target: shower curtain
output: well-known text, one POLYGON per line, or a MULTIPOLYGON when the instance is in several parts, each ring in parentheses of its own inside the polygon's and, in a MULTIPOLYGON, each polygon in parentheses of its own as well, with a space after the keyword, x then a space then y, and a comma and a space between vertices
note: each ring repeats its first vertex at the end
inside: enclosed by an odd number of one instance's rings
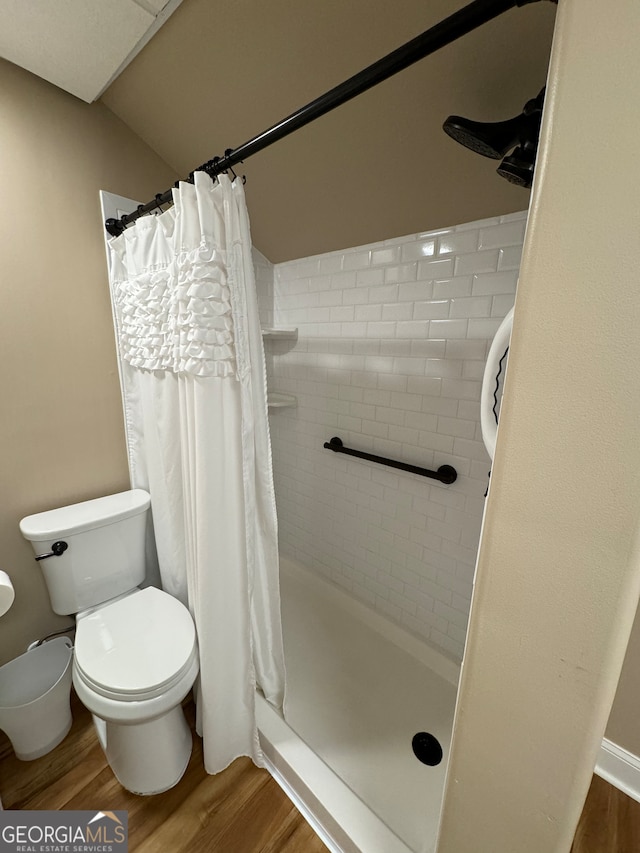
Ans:
POLYGON ((242 183, 220 175, 214 183, 205 172, 195 172, 193 185, 182 182, 174 192, 174 206, 160 215, 140 218, 131 228, 109 242, 111 286, 120 357, 127 438, 132 486, 147 489, 151 495, 156 544, 162 587, 189 607, 197 627, 200 655, 200 673, 197 691, 197 730, 202 735, 206 771, 219 772, 239 755, 247 755, 262 765, 254 709, 256 683, 270 702, 281 709, 284 695, 284 662, 280 617, 276 517, 267 416, 265 368, 252 261, 249 225, 242 183))

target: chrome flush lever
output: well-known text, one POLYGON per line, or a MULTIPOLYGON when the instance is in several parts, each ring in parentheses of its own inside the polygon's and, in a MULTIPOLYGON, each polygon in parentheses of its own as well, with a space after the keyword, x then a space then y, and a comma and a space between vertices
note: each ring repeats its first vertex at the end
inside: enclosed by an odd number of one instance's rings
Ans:
POLYGON ((61 556, 68 548, 68 544, 63 541, 58 541, 53 543, 51 552, 44 554, 35 556, 35 560, 38 561, 54 556, 61 556))

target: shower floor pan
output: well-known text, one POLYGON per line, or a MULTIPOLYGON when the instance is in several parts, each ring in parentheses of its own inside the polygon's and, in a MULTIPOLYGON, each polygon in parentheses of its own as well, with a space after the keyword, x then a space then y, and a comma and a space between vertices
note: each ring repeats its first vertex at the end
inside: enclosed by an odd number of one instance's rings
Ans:
POLYGON ((453 662, 317 576, 282 557, 281 562, 281 593, 288 687, 285 720, 258 695, 258 718, 261 740, 270 770, 334 853, 430 853, 434 850, 451 734, 459 670, 453 662), (435 735, 445 755, 437 767, 421 763, 412 752, 412 738, 418 731, 435 735))

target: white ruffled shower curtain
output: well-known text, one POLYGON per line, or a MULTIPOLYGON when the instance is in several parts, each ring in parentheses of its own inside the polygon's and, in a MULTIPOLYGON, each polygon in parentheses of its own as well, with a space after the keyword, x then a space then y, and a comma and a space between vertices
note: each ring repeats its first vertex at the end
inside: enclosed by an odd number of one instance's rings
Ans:
POLYGON ((197 723, 203 742, 206 770, 217 773, 242 754, 262 765, 255 718, 255 685, 279 709, 284 699, 284 662, 280 617, 276 520, 267 414, 265 370, 252 260, 249 224, 242 184, 221 174, 215 182, 204 172, 195 172, 193 185, 182 182, 174 193, 174 206, 160 215, 143 217, 109 244, 111 284, 121 363, 125 415, 132 485, 150 490, 162 587, 189 607, 197 628, 200 653, 200 673, 197 694, 197 723))

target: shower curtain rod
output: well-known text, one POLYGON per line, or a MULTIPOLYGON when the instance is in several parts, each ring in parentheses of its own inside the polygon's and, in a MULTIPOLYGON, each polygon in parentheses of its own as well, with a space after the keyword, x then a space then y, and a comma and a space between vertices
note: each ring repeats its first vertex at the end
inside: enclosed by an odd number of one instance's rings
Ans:
MULTIPOLYGON (((205 171, 212 177, 229 170, 246 159, 397 73, 513 7, 527 5, 541 0, 474 0, 469 4, 379 60, 330 90, 263 132, 235 149, 227 149, 222 157, 214 157, 193 171, 205 171)), ((172 201, 172 189, 158 194, 152 201, 138 206, 136 210, 117 219, 110 218, 105 221, 106 230, 113 236, 118 236, 131 224, 142 216, 172 201)), ((192 182, 194 172, 190 172, 188 180, 192 182)))

